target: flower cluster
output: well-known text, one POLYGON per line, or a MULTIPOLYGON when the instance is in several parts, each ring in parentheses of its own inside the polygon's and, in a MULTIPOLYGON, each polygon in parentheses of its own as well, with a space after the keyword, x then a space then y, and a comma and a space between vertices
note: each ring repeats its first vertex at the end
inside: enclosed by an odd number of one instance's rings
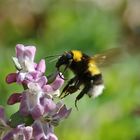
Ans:
POLYGON ((59 89, 64 83, 63 79, 58 76, 60 75, 54 74, 56 75, 53 81, 49 85, 48 79, 45 75, 46 67, 44 58, 39 63, 35 63, 34 60, 36 49, 34 46, 26 46, 19 44, 16 47, 16 57, 13 57, 13 61, 17 70, 17 72, 9 74, 6 78, 6 83, 10 84, 14 82, 23 86, 23 91, 20 93, 13 93, 9 98, 7 102, 10 106, 16 103, 20 104, 18 112, 14 113, 9 120, 5 117, 5 115, 3 107, 0 107, 0 130, 2 133, 1 139, 4 140, 58 140, 54 132, 54 126, 58 125, 60 121, 68 117, 72 109, 67 109, 65 105, 61 102, 55 103, 53 99, 58 95, 59 97, 59 89))

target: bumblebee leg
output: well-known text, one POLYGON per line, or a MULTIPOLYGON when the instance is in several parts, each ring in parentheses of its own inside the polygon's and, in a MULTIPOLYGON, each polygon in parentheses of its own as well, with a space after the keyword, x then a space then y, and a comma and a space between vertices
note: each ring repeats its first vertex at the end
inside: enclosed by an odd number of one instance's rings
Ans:
POLYGON ((74 93, 75 91, 76 93, 77 89, 78 91, 81 84, 79 81, 78 83, 73 86, 69 86, 65 92, 64 96, 62 97, 61 95, 61 99, 64 98, 70 94, 74 93))
POLYGON ((62 99, 69 95, 70 93, 69 92, 65 92, 65 93, 62 97, 62 93, 61 92, 60 98, 62 99))
POLYGON ((77 81, 77 77, 75 75, 75 77, 68 81, 67 85, 65 86, 61 93, 59 97, 61 98, 63 98, 70 94, 69 90, 72 84, 76 82, 77 81), (65 95, 62 97, 63 93, 65 95))
POLYGON ((85 94, 87 94, 91 87, 91 84, 89 83, 87 84, 86 84, 84 88, 79 94, 76 98, 75 101, 75 106, 77 109, 78 111, 77 101, 81 99, 84 95, 85 94))
POLYGON ((77 77, 72 78, 71 80, 69 80, 67 84, 62 91, 62 93, 66 91, 67 91, 68 87, 74 83, 77 79, 77 77))
POLYGON ((67 89, 67 93, 68 92, 71 94, 75 92, 80 89, 81 83, 78 79, 77 81, 75 81, 74 85, 70 85, 67 89))

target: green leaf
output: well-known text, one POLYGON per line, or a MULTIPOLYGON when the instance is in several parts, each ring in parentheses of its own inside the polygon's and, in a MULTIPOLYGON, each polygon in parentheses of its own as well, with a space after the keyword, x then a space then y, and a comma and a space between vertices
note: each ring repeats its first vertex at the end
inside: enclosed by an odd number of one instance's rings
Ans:
POLYGON ((28 124, 28 126, 32 124, 34 121, 32 117, 30 116, 32 115, 26 116, 26 117, 21 115, 19 111, 11 115, 9 124, 10 126, 15 128, 16 126, 21 124, 25 124, 26 127, 28 124))

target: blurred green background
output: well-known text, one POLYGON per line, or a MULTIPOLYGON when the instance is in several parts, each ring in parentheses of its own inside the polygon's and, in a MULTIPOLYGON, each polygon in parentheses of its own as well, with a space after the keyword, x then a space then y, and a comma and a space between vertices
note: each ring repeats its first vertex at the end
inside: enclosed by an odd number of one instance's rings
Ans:
MULTIPOLYGON (((73 110, 69 118, 61 123, 55 130, 57 135, 60 140, 108 140, 140 140, 140 64, 139 58, 140 34, 140 0, 26 0, 22 1, 14 0, 0 0, 0 104, 4 105, 7 113, 9 115, 17 110, 18 105, 12 106, 6 105, 7 98, 11 93, 22 91, 21 87, 14 84, 8 86, 5 82, 5 77, 7 74, 15 71, 11 58, 13 56, 15 56, 15 45, 20 43, 26 45, 34 45, 37 47, 36 62, 48 55, 62 54, 65 50, 78 49, 90 55, 94 55, 110 48, 130 45, 131 48, 130 52, 135 52, 136 49, 138 53, 130 53, 133 54, 124 60, 110 67, 104 68, 102 70, 106 87, 103 94, 100 97, 93 100, 85 96, 83 99, 78 102, 79 111, 75 110, 74 103, 76 93, 64 99, 65 104, 73 108, 73 110)), ((50 74, 54 70, 55 62, 50 65, 49 60, 46 62, 47 68, 47 74, 50 74)), ((72 73, 68 71, 67 77, 71 77, 72 73)))

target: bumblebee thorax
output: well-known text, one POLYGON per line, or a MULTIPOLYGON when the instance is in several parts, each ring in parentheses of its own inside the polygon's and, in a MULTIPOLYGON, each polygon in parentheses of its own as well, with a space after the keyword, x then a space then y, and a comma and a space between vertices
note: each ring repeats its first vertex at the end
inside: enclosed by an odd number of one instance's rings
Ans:
POLYGON ((81 51, 76 50, 72 50, 71 52, 73 56, 73 60, 76 62, 78 62, 82 60, 83 55, 81 51))

